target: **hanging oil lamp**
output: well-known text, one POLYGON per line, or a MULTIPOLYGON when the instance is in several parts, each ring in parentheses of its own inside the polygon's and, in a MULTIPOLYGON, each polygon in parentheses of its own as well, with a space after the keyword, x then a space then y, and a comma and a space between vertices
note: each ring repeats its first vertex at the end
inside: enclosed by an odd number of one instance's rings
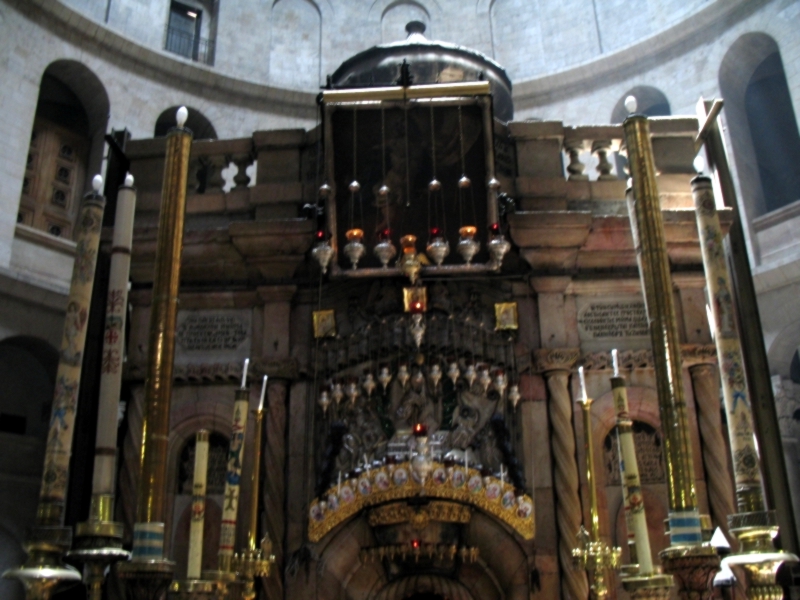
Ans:
POLYGON ((497 369, 495 373, 494 381, 493 383, 494 387, 498 392, 502 398, 508 385, 508 381, 506 377, 505 373, 503 369, 497 369))
POLYGON ((447 376, 455 387, 457 380, 460 375, 460 370, 457 362, 455 358, 451 358, 449 362, 447 372, 447 376))
POLYGON ((425 378, 420 368, 414 367, 411 378, 411 386, 414 391, 418 393, 421 392, 423 386, 425 381, 425 378))
POLYGON ((366 391, 368 399, 369 397, 370 399, 372 395, 377 386, 375 379, 371 371, 366 371, 364 377, 362 384, 363 389, 366 391))
POLYGON ((407 276, 412 284, 416 283, 421 268, 421 264, 416 252, 416 244, 417 238, 413 235, 409 234, 402 237, 400 241, 402 249, 402 254, 398 262, 398 265, 402 273, 407 276))
POLYGON ((344 390, 345 394, 354 406, 359 394, 357 380, 354 376, 347 383, 344 390))
POLYGON ((323 414, 326 414, 329 407, 331 403, 331 398, 328 389, 325 387, 323 387, 320 392, 320 395, 318 399, 318 404, 321 408, 323 410, 323 414))
POLYGON ((325 274, 334 252, 329 242, 326 238, 326 233, 322 230, 318 230, 315 235, 317 242, 311 253, 312 256, 319 264, 323 274, 325 274))
POLYGON ((387 268, 389 263, 395 256, 397 252, 395 247, 391 241, 391 229, 385 228, 378 233, 378 241, 373 250, 375 255, 377 256, 381 263, 383 268, 387 268))
POLYGON ((416 423, 413 429, 414 443, 412 449, 411 467, 423 487, 428 477, 433 469, 433 461, 431 451, 428 442, 428 433, 427 426, 421 423, 416 423))
POLYGON ((411 321, 409 329, 417 348, 420 348, 426 328, 423 318, 423 313, 415 313, 411 315, 411 321))
POLYGON ((339 405, 344 396, 343 388, 341 382, 335 381, 332 387, 332 396, 337 405, 339 405))
POLYGON ((474 239, 478 229, 474 226, 464 226, 459 229, 460 238, 457 247, 459 253, 467 264, 470 265, 473 258, 477 253, 480 247, 480 243, 474 239))
POLYGON ((365 255, 365 247, 363 243, 363 239, 364 231, 358 228, 351 228, 346 233, 346 237, 348 242, 344 247, 344 253, 350 260, 352 265, 352 269, 356 270, 359 260, 365 255))
POLYGON ((503 258, 509 250, 511 245, 509 241, 505 239, 498 223, 495 223, 490 226, 490 238, 487 245, 491 258, 490 265, 495 269, 499 269, 502 263, 503 258))
POLYGON ((397 378, 400 383, 402 388, 405 389, 407 383, 410 377, 408 369, 408 365, 405 363, 401 363, 398 368, 397 378))
POLYGON ((430 366, 428 377, 432 387, 435 391, 442 377, 442 372, 441 367, 437 361, 430 366))
POLYGON ((521 397, 518 384, 514 383, 509 386, 508 397, 509 401, 511 402, 514 409, 515 409, 521 397))
POLYGON ((468 384, 470 388, 471 388, 477 376, 477 371, 476 373, 475 367, 471 360, 466 362, 466 368, 464 373, 464 377, 468 384))
POLYGON ((440 228, 434 226, 430 231, 431 240, 427 247, 427 253, 433 260, 437 266, 441 266, 442 262, 450 254, 450 247, 448 241, 444 237, 440 228))
POLYGON ((389 369, 388 365, 383 364, 380 367, 379 373, 377 378, 382 387, 385 395, 388 386, 392 379, 392 375, 389 369))
POLYGON ((488 390, 488 386, 492 383, 492 379, 489 373, 488 367, 484 365, 478 370, 478 381, 483 389, 484 395, 488 390))

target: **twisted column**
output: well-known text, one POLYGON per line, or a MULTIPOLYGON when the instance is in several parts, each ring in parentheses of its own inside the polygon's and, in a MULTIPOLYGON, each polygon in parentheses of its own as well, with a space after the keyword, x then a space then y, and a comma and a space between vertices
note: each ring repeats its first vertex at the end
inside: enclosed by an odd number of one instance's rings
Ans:
POLYGON ((573 565, 572 551, 577 545, 577 535, 583 518, 579 493, 579 474, 576 456, 576 446, 572 421, 573 404, 568 385, 570 371, 579 357, 579 348, 536 350, 535 355, 538 370, 545 375, 548 392, 549 415, 553 431, 551 438, 554 465, 554 485, 556 493, 556 513, 559 536, 558 552, 561 575, 562 598, 580 600, 588 597, 589 589, 585 573, 573 565))
POLYGON ((706 363, 700 363, 689 367, 695 399, 700 433, 704 448, 703 461, 707 478, 710 510, 715 525, 721 527, 728 538, 727 517, 735 512, 734 496, 728 468, 728 452, 724 439, 720 412, 719 389, 715 365, 706 363))

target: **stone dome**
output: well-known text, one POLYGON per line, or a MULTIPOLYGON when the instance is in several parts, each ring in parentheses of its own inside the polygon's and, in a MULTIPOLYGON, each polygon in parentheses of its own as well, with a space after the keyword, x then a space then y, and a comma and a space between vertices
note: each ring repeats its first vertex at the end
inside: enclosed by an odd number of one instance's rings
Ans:
POLYGON ((485 80, 489 81, 492 90, 495 115, 503 121, 510 121, 513 117, 512 86, 511 81, 503 67, 480 52, 458 45, 427 39, 424 35, 426 25, 419 21, 411 21, 405 26, 408 36, 405 40, 375 46, 357 54, 344 61, 331 76, 329 84, 333 89, 360 87, 386 86, 397 85, 401 77, 401 66, 405 60, 408 65, 413 84, 427 84, 485 80))

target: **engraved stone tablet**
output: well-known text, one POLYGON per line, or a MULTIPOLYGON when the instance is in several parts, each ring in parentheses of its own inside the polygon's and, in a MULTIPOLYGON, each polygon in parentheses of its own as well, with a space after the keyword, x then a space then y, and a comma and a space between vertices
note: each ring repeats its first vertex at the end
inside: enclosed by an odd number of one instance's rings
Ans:
POLYGON ((180 311, 177 319, 176 342, 176 364, 199 363, 212 363, 231 362, 246 358, 250 354, 251 331, 251 310, 229 310, 210 310, 180 311))
POLYGON ((578 297, 576 301, 577 307, 577 319, 579 336, 585 350, 596 347, 617 347, 631 349, 645 347, 649 342, 648 326, 644 302, 639 296, 600 297, 578 297))

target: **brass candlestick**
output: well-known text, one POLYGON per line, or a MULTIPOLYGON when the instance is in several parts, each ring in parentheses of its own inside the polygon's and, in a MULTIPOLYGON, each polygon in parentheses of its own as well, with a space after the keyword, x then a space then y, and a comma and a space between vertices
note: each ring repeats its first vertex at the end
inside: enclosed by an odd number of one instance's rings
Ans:
POLYGON ((586 570, 590 577, 591 581, 590 591, 591 597, 597 600, 604 600, 609 594, 607 579, 607 570, 618 568, 621 554, 621 548, 609 546, 600 539, 599 518, 591 425, 591 409, 592 399, 585 397, 579 401, 582 408, 587 468, 587 485, 589 489, 590 501, 591 534, 582 525, 578 533, 578 545, 573 551, 573 558, 580 567, 586 570))
MULTIPOLYGON (((633 188, 628 190, 628 206, 648 317, 665 450, 669 503, 669 531, 671 546, 660 554, 664 571, 676 575, 680 594, 707 598, 710 594, 710 579, 718 568, 719 558, 713 548, 702 545, 702 533, 694 482, 694 474, 686 404, 682 376, 678 329, 673 298, 673 290, 662 215, 655 173, 655 165, 647 116, 632 114, 623 123, 633 188)), ((636 98, 628 97, 626 107, 631 113, 636 110, 636 98)))
POLYGON ((149 593, 153 598, 162 597, 174 574, 174 563, 164 558, 164 519, 171 393, 172 391, 176 325, 184 228, 189 155, 191 150, 192 132, 183 127, 189 114, 184 106, 177 111, 177 127, 170 130, 167 136, 164 175, 153 283, 147 370, 145 382, 145 415, 143 425, 141 468, 138 490, 137 521, 134 526, 134 537, 132 562, 117 564, 117 572, 126 585, 126 592, 129 598, 136 598, 149 593))

